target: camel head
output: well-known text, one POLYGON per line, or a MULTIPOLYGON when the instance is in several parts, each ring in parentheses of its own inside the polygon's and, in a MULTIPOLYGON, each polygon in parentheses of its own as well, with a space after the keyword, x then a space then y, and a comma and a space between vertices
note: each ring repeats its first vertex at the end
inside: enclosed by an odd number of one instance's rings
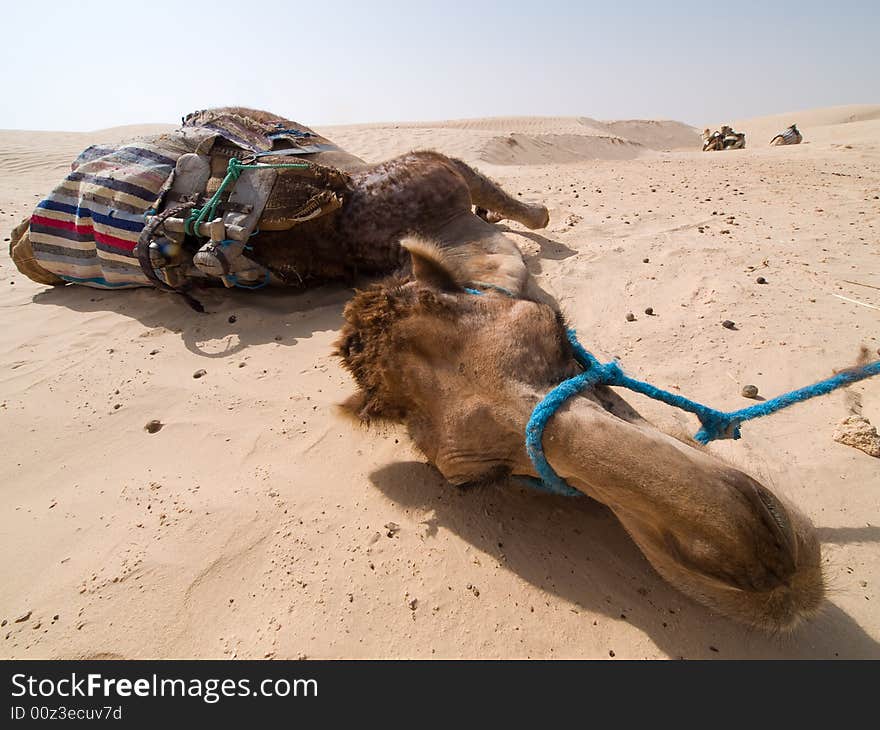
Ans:
MULTIPOLYGON (((526 424, 535 405, 554 385, 578 372, 561 315, 552 306, 490 290, 479 296, 466 291, 455 260, 428 242, 411 240, 403 242, 413 258, 413 277, 389 279, 359 292, 345 309, 345 324, 336 350, 360 388, 347 406, 365 420, 386 419, 404 423, 416 444, 447 479, 455 484, 479 482, 509 474, 536 476, 523 444, 526 424)), ((816 612, 824 595, 819 543, 809 520, 751 477, 653 428, 609 389, 602 388, 571 400, 553 416, 544 433, 544 452, 556 472, 576 488, 611 508, 659 574, 686 594, 725 615, 770 631, 789 629, 816 612)))

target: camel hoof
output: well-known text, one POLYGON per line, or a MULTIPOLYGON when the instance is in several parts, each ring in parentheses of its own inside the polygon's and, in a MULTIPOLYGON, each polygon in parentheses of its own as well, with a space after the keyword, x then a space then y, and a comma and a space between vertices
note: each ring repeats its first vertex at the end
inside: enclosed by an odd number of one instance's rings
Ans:
POLYGON ((533 230, 546 228, 549 224, 550 220, 549 212, 546 206, 541 205, 534 208, 534 214, 526 224, 529 229, 533 230))

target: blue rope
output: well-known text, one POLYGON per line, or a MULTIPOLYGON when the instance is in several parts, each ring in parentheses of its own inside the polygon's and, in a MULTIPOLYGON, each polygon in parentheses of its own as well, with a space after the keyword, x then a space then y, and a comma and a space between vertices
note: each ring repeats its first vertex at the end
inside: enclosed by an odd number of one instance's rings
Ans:
MULTIPOLYGON (((516 294, 511 290, 499 285, 487 282, 479 281, 472 281, 471 283, 476 287, 480 287, 480 289, 486 289, 496 291, 514 299, 517 298, 516 294)), ((482 296, 483 292, 476 289, 465 289, 470 293, 475 293, 482 296)))
POLYGON ((700 421, 701 427, 694 437, 702 445, 719 438, 740 439, 740 426, 743 422, 771 414, 794 404, 826 394, 855 382, 880 374, 880 361, 843 371, 818 383, 795 390, 754 406, 730 412, 722 412, 625 375, 617 362, 601 363, 578 342, 574 330, 569 330, 567 334, 574 351, 575 358, 585 371, 557 385, 534 409, 526 427, 526 450, 541 480, 544 491, 565 496, 577 496, 581 493, 569 486, 553 469, 545 457, 542 442, 544 429, 552 416, 568 399, 584 390, 600 385, 620 386, 695 414, 700 421))
MULTIPOLYGON (((697 415, 702 426, 693 438, 703 445, 720 438, 740 439, 742 422, 772 414, 791 405, 824 395, 858 381, 880 374, 880 361, 842 371, 831 377, 812 385, 789 392, 767 401, 737 411, 725 412, 717 410, 625 375, 616 361, 602 364, 578 342, 574 330, 569 329, 566 333, 574 351, 575 360, 582 366, 583 372, 561 383, 548 393, 534 409, 526 426, 526 450, 540 478, 517 477, 536 489, 560 496, 582 496, 581 492, 567 484, 555 471, 545 457, 543 447, 543 432, 550 419, 567 400, 582 391, 600 385, 623 387, 697 415)), ((481 282, 471 282, 476 286, 501 292, 514 299, 514 293, 497 285, 481 282)), ((484 292, 474 288, 464 288, 467 293, 481 297, 484 292)))

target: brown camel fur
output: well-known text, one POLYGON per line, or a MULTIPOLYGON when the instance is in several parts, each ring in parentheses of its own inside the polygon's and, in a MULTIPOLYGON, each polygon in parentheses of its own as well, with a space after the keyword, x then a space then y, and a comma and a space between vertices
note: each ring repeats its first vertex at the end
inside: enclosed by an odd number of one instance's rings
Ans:
POLYGON ((255 237, 253 258, 291 285, 350 277, 353 273, 386 274, 409 261, 399 245, 401 238, 410 234, 429 236, 460 261, 468 277, 518 291, 525 285, 527 274, 520 252, 513 242, 493 226, 473 213, 473 205, 491 210, 496 219, 509 218, 533 229, 545 227, 550 220, 545 206, 524 204, 511 197, 498 186, 463 162, 432 151, 417 151, 352 173, 342 208, 333 214, 303 223, 291 231, 264 232, 255 237))
MULTIPOLYGON (((469 277, 518 291, 526 284, 527 271, 517 246, 486 221, 514 220, 532 229, 547 227, 549 214, 545 206, 520 202, 466 163, 432 151, 416 151, 373 165, 343 150, 322 151, 306 159, 319 165, 338 168, 350 175, 342 207, 330 215, 303 223, 288 231, 266 231, 255 236, 252 258, 292 286, 338 279, 351 280, 355 274, 388 274, 409 261, 399 244, 403 237, 410 234, 429 236, 455 256, 469 277), (474 215, 474 205, 481 216, 474 215)), ((212 113, 233 113, 262 125, 307 128, 268 112, 232 106, 212 113)))
MULTIPOLYGON (((561 315, 551 306, 489 290, 481 297, 465 292, 469 274, 436 245, 412 239, 404 244, 413 256, 413 278, 393 278, 358 293, 345 309, 346 322, 336 351, 357 382, 360 391, 347 405, 366 421, 382 418, 405 423, 415 443, 450 482, 463 485, 509 474, 536 476, 524 446, 525 425, 535 405, 554 385, 578 372, 561 315)), ((824 595, 819 542, 809 521, 752 478, 653 428, 610 390, 603 388, 573 399, 552 418, 544 434, 544 451, 553 468, 574 487, 611 508, 660 575, 686 594, 731 618, 771 631, 790 629, 816 612, 824 595)))
MULTIPOLYGON (((390 273, 409 260, 400 247, 401 238, 410 234, 430 237, 457 259, 464 273, 470 278, 520 291, 526 284, 527 272, 518 248, 510 239, 472 211, 475 205, 492 222, 510 218, 532 229, 547 227, 550 215, 544 205, 522 203, 464 162, 433 151, 417 151, 372 165, 341 149, 309 155, 308 160, 322 166, 339 168, 350 175, 342 207, 332 214, 303 223, 288 231, 266 231, 255 236, 253 258, 289 284, 296 285, 351 278, 356 273, 373 275, 390 273)), ((280 123, 288 127, 308 128, 267 112, 237 107, 217 110, 213 113, 233 113, 267 126, 280 123)))

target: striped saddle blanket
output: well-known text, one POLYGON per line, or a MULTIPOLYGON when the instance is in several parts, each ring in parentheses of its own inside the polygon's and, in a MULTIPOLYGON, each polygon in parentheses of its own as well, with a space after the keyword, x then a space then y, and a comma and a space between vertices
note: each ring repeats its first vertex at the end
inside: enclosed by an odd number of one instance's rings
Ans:
POLYGON ((119 146, 93 146, 85 150, 72 164, 72 170, 54 190, 38 204, 30 220, 30 239, 34 257, 41 267, 67 281, 102 288, 121 288, 153 285, 142 270, 133 251, 145 223, 144 213, 158 206, 171 181, 177 159, 184 153, 192 152, 198 147, 199 135, 172 134, 146 139, 119 146))
POLYGON ((802 140, 802 136, 796 125, 792 125, 782 132, 776 135, 771 141, 770 145, 781 145, 800 144, 802 140))

